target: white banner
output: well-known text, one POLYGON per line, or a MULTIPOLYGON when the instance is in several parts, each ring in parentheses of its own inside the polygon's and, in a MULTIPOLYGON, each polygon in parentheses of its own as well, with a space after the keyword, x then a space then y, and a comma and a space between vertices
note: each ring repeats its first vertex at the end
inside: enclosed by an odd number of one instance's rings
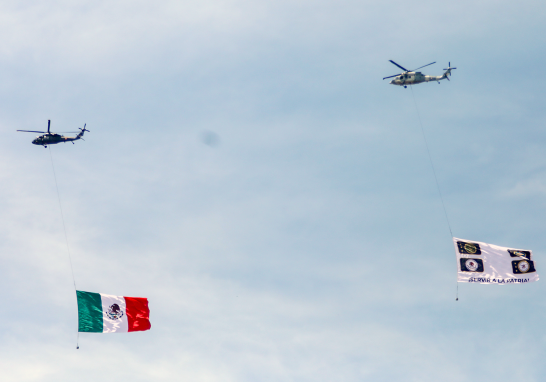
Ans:
POLYGON ((457 258, 458 274, 458 282, 463 282, 489 284, 508 284, 533 282, 539 280, 538 272, 536 272, 534 259, 530 250, 513 249, 485 243, 455 238, 453 238, 457 258))

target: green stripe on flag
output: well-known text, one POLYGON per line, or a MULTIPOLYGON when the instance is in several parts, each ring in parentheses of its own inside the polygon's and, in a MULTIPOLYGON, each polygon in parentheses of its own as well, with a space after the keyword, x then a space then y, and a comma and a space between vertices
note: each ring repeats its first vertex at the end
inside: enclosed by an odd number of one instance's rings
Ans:
POLYGON ((79 325, 78 332, 103 332, 103 316, 101 298, 100 294, 96 293, 80 291, 76 291, 77 295, 79 325))

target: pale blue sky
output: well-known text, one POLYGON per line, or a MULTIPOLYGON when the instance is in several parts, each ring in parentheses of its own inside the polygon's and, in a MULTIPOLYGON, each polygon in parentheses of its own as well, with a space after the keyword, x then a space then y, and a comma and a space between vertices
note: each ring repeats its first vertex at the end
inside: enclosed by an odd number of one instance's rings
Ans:
POLYGON ((514 286, 460 285, 460 301, 455 303, 456 267, 453 247, 428 160, 410 89, 397 88, 381 78, 398 73, 389 58, 410 69, 437 60, 423 72, 438 76, 450 61, 456 68, 450 82, 424 84, 413 87, 455 237, 533 250, 540 274, 545 253, 546 165, 542 74, 546 33, 543 20, 546 6, 541 2, 471 2, 253 1, 211 0, 196 2, 99 1, 67 2, 3 1, 0 5, 0 180, 0 264, 0 380, 5 381, 277 381, 543 381, 545 373, 545 282, 514 286), (16 129, 43 130, 51 118, 53 131, 70 131, 87 124, 86 142, 52 146, 77 285, 80 290, 150 298, 152 330, 144 333, 80 335, 80 350, 75 350, 77 319, 76 304, 48 150, 30 144, 35 134, 17 133, 16 129), (215 147, 202 142, 207 131, 220 137, 215 147))

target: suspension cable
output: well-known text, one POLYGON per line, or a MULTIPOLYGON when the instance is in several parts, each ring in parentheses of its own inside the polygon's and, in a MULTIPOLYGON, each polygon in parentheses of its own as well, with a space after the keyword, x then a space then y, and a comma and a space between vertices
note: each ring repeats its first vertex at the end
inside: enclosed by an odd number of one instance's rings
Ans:
MULTIPOLYGON (((56 174, 53 160, 51 150, 52 149, 48 147, 51 160, 51 163, 55 182, 58 199, 59 207, 62 220, 63 228, 68 256, 72 277, 73 280, 74 290, 77 291, 74 272, 69 245, 64 217, 60 196, 56 174)), ((79 329, 77 332, 77 349, 79 349, 79 329)))
MULTIPOLYGON (((416 109, 424 142, 426 147, 430 165, 432 170, 437 188, 438 194, 439 194, 444 213, 447 224, 450 234, 453 240, 453 236, 450 222, 448 216, 443 197, 433 162, 426 136, 421 119, 419 110, 413 90, 413 86, 410 85, 411 92, 412 96, 416 109)), ((456 301, 458 301, 458 282, 456 279, 456 286, 457 284, 456 293, 456 301)))

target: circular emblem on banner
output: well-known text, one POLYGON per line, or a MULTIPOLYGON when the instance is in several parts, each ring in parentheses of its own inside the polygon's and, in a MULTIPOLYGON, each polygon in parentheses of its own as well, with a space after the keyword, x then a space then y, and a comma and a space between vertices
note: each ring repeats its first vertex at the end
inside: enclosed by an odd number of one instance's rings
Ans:
POLYGON ((477 271, 479 264, 476 260, 472 259, 467 259, 465 263, 466 268, 470 271, 477 271))
POLYGON ((471 243, 465 243, 464 248, 468 254, 473 254, 477 252, 477 246, 471 243))
POLYGON ((114 304, 109 307, 107 312, 106 313, 106 314, 110 319, 115 320, 121 319, 124 313, 123 312, 119 306, 118 304, 114 304))
POLYGON ((528 261, 524 260, 521 260, 523 261, 518 262, 517 266, 519 271, 522 273, 525 273, 529 271, 530 269, 530 265, 528 261))

